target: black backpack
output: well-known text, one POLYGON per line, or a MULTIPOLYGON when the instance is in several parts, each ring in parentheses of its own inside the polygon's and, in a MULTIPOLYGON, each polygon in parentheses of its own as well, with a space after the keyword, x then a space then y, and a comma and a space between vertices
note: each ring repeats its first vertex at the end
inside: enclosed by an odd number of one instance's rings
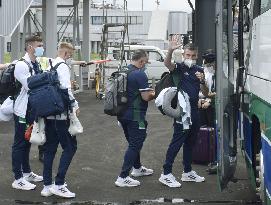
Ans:
POLYGON ((109 115, 112 116, 120 116, 124 113, 127 108, 128 99, 127 88, 128 77, 129 73, 130 73, 136 69, 131 68, 129 69, 124 68, 122 70, 114 72, 108 80, 105 87, 104 108, 104 113, 109 115))
POLYGON ((169 73, 168 73, 159 81, 157 83, 155 87, 155 98, 157 98, 161 91, 166 88, 171 87, 178 87, 179 90, 180 88, 180 82, 182 78, 183 73, 178 70, 174 69, 174 70, 169 73))
POLYGON ((70 102, 68 91, 68 89, 61 89, 57 71, 58 66, 66 63, 62 62, 58 63, 53 67, 51 61, 49 60, 51 67, 50 71, 45 72, 30 76, 27 80, 28 85, 29 89, 28 93, 29 95, 28 101, 31 109, 31 115, 36 121, 39 117, 43 117, 59 115, 64 112, 69 110, 71 104, 74 100, 70 102))
MULTIPOLYGON (((11 64, 6 68, 4 70, 0 71, 0 96, 3 97, 13 96, 17 95, 20 91, 21 87, 21 83, 15 79, 14 72, 16 63, 11 64)), ((28 62, 23 59, 18 60, 20 61, 24 61, 28 66, 30 70, 31 68, 28 62)))

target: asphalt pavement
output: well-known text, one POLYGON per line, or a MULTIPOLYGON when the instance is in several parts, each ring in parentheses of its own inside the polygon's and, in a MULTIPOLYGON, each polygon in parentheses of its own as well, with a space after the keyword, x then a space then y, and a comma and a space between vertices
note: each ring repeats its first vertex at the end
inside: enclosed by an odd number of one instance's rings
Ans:
MULTIPOLYGON (((143 147, 141 157, 143 166, 154 169, 154 175, 140 178, 141 186, 133 188, 120 188, 115 186, 114 183, 120 171, 123 160, 123 156, 127 145, 121 128, 118 127, 116 118, 103 114, 103 104, 101 100, 97 100, 93 91, 87 91, 75 95, 79 102, 81 112, 79 118, 84 128, 84 133, 77 136, 78 144, 78 148, 74 158, 66 176, 66 181, 70 190, 76 193, 76 198, 68 200, 53 196, 45 198, 40 195, 43 184, 38 182, 36 189, 32 191, 22 191, 16 190, 11 187, 13 180, 13 174, 11 168, 11 150, 13 139, 14 127, 13 122, 0 122, 0 205, 21 204, 84 204, 88 205, 101 204, 131 205, 142 204, 209 204, 213 205, 224 204, 228 205, 247 204, 258 204, 256 196, 249 183, 244 160, 239 151, 238 160, 238 165, 236 174, 237 182, 229 184, 227 188, 222 192, 219 191, 216 175, 208 175, 206 171, 207 165, 201 165, 193 164, 193 169, 206 178, 205 183, 182 183, 182 188, 170 188, 161 184, 158 180, 161 173, 166 151, 172 136, 172 119, 162 115, 155 107, 153 102, 150 103, 147 118, 149 123, 148 128, 148 135, 143 147)), ((42 174, 42 164, 38 160, 38 150, 37 146, 32 146, 30 156, 31 169, 36 173, 42 174)), ((182 149, 175 161, 173 173, 180 182, 182 172, 182 149)), ((60 146, 55 160, 53 175, 55 175, 57 168, 61 151, 60 146)))

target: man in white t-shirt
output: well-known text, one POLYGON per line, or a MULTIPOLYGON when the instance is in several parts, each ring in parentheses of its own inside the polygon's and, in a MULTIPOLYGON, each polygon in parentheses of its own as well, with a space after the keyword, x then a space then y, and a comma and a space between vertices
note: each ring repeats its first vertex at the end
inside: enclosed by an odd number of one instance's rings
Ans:
POLYGON ((15 96, 14 105, 14 117, 15 131, 14 142, 12 146, 12 170, 14 174, 15 180, 12 184, 13 189, 30 190, 35 189, 36 185, 30 182, 39 182, 43 180, 43 177, 36 174, 32 172, 30 167, 29 160, 29 155, 31 143, 24 138, 24 135, 28 124, 32 123, 30 112, 30 109, 28 105, 28 92, 29 90, 27 82, 27 78, 40 72, 41 72, 39 65, 36 58, 42 56, 44 51, 42 40, 39 36, 32 36, 26 39, 25 44, 26 53, 22 60, 18 61, 15 66, 14 73, 15 78, 19 83, 21 87, 20 93, 15 96))
MULTIPOLYGON (((53 194, 64 198, 71 198, 75 197, 75 193, 73 193, 67 188, 67 184, 65 184, 65 177, 68 170, 70 164, 77 149, 77 143, 76 136, 73 136, 68 132, 69 124, 70 123, 66 112, 59 115, 47 117, 45 122, 46 126, 45 130, 46 138, 46 143, 42 146, 44 146, 44 166, 43 171, 44 183, 44 187, 41 193, 42 196, 47 197, 53 195, 53 194), (53 163, 57 149, 60 143, 63 150, 60 160, 57 173, 53 184, 52 175, 52 169, 53 163)), ((74 50, 72 45, 68 43, 64 42, 59 45, 57 58, 52 60, 52 66, 56 66, 58 63, 57 71, 61 89, 65 89, 67 90, 70 102, 70 105, 77 115, 79 114, 79 109, 77 101, 75 99, 71 90, 70 71, 69 67, 66 63, 71 56, 74 50)))

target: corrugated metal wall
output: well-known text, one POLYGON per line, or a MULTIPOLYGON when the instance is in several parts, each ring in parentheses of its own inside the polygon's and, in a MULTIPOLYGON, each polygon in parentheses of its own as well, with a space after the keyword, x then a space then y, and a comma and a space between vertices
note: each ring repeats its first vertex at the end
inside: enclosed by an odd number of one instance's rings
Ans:
POLYGON ((33 0, 2 0, 2 4, 0 8, 0 36, 10 36, 13 32, 19 23, 19 22, 23 17, 26 11, 27 11, 33 0))
POLYGON ((175 33, 183 34, 187 34, 188 26, 188 14, 184 12, 170 12, 168 27, 168 33, 171 34, 177 34, 175 33))

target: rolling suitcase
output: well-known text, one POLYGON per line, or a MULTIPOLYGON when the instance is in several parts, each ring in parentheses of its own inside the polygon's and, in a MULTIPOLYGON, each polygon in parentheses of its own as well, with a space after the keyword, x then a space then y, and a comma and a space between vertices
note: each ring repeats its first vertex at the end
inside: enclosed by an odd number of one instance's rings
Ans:
POLYGON ((207 164, 214 161, 215 159, 216 151, 216 147, 215 132, 214 128, 210 127, 202 127, 199 132, 198 135, 197 140, 193 148, 193 158, 192 158, 194 163, 203 164, 207 164))

